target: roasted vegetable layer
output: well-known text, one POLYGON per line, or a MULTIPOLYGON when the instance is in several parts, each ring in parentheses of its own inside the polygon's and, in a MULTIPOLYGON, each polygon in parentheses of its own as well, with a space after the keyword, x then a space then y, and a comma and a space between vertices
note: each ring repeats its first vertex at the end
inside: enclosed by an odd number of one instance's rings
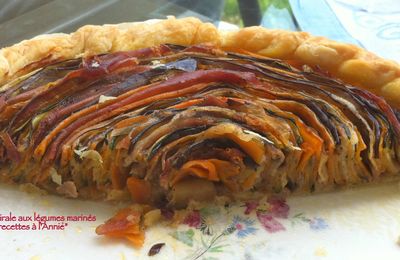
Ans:
POLYGON ((72 197, 120 199, 127 193, 134 202, 159 206, 184 207, 191 200, 211 200, 217 195, 233 195, 291 191, 310 192, 372 181, 399 174, 400 141, 400 125, 397 113, 381 98, 371 93, 345 84, 309 67, 295 68, 282 61, 247 54, 231 53, 205 46, 190 46, 162 45, 157 47, 127 52, 120 52, 51 64, 0 87, 0 158, 3 182, 32 183, 44 189, 72 197))

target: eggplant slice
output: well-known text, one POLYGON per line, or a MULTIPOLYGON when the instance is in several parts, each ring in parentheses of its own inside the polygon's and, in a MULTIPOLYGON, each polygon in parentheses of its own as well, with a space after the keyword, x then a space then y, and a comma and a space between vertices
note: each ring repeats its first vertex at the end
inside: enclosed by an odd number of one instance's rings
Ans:
POLYGON ((0 87, 0 166, 2 170, 1 180, 6 182, 31 183, 45 190, 84 198, 106 199, 115 191, 129 191, 133 202, 162 207, 184 208, 190 200, 211 200, 217 195, 233 196, 243 194, 320 191, 397 177, 400 172, 400 132, 399 113, 391 108, 383 99, 370 93, 313 71, 309 67, 295 68, 280 60, 255 57, 243 54, 225 52, 202 46, 162 45, 137 51, 115 53, 77 59, 49 65, 0 87))

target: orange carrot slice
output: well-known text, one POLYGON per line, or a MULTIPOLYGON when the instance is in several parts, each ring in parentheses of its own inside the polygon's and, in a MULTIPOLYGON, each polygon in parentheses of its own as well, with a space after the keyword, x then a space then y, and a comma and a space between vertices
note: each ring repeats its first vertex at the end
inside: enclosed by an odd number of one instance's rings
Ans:
POLYGON ((99 225, 96 229, 96 234, 101 235, 105 235, 111 237, 125 238, 132 242, 135 247, 140 247, 143 245, 145 237, 144 235, 144 231, 140 224, 142 212, 130 208, 126 208, 121 210, 112 218, 108 220, 103 224, 99 225))
POLYGON ((134 177, 129 177, 126 182, 127 184, 128 191, 129 191, 134 202, 144 204, 149 203, 151 198, 151 187, 150 183, 144 180, 134 177))

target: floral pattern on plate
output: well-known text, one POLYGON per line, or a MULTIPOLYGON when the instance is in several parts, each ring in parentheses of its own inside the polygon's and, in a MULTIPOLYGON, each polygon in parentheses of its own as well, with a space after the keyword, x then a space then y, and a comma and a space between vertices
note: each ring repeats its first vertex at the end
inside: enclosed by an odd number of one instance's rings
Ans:
POLYGON ((289 231, 295 225, 308 225, 310 229, 321 231, 330 227, 325 219, 317 216, 307 217, 305 213, 298 213, 291 215, 290 208, 284 199, 280 198, 272 197, 259 202, 251 201, 245 203, 239 207, 235 206, 227 205, 223 207, 218 207, 214 205, 207 206, 199 210, 195 210, 188 212, 181 224, 187 229, 171 232, 170 234, 173 238, 181 242, 190 248, 187 259, 213 259, 226 250, 230 250, 228 241, 234 239, 243 239, 258 235, 259 232, 263 232, 272 233, 289 231), (221 214, 225 214, 229 220, 221 230, 222 223, 215 221, 221 214))

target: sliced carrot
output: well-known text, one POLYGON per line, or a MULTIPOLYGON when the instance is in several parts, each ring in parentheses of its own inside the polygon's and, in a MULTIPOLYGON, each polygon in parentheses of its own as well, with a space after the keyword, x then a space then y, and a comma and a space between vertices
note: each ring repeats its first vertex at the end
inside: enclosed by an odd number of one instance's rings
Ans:
POLYGON ((213 181, 219 181, 218 175, 217 174, 217 170, 215 166, 211 160, 196 160, 194 161, 190 161, 186 163, 182 166, 181 170, 186 171, 184 170, 189 171, 194 175, 201 178, 206 178, 213 181))
POLYGON ((193 100, 189 100, 175 105, 170 107, 171 108, 177 109, 181 109, 189 107, 200 103, 204 100, 202 99, 191 99, 193 100))
POLYGON ((297 114, 301 115, 310 125, 320 133, 324 141, 326 141, 326 144, 329 152, 333 152, 335 145, 332 138, 329 133, 325 126, 322 125, 316 118, 313 112, 310 111, 307 107, 296 102, 286 101, 277 101, 279 102, 274 102, 273 104, 284 111, 288 111, 297 114))
MULTIPOLYGON (((319 162, 321 152, 322 154, 324 144, 324 140, 301 120, 298 116, 292 113, 288 112, 289 113, 285 113, 285 117, 292 119, 295 123, 299 130, 299 133, 303 139, 303 143, 300 146, 303 152, 301 156, 300 161, 298 166, 298 170, 302 170, 306 165, 309 159, 314 155, 319 162)), ((285 107, 281 102, 281 108, 289 110, 289 107, 285 107)), ((279 108, 278 104, 274 103, 275 106, 276 104, 279 108)))
POLYGON ((113 129, 117 129, 129 126, 133 124, 138 122, 142 122, 147 121, 147 117, 145 116, 136 116, 138 117, 129 118, 121 121, 114 125, 113 129))
POLYGON ((221 180, 225 183, 230 183, 230 179, 235 176, 239 174, 240 168, 230 162, 217 159, 208 159, 206 160, 194 160, 186 162, 177 173, 176 173, 171 182, 172 186, 184 178, 188 176, 194 176, 216 182, 221 180))
POLYGON ((367 149, 367 147, 363 140, 363 139, 359 131, 355 131, 356 135, 357 133, 358 142, 356 148, 355 154, 355 158, 357 161, 361 161, 362 160, 361 156, 361 152, 366 149, 367 149))
POLYGON ((314 154, 318 161, 319 161, 323 146, 324 141, 308 127, 303 123, 296 117, 296 124, 299 128, 299 131, 302 137, 304 142, 302 143, 300 147, 301 147, 303 151, 298 168, 298 169, 302 169, 306 166, 307 162, 311 157, 314 154))
POLYGON ((107 147, 108 146, 103 144, 101 147, 99 152, 101 156, 103 159, 103 166, 106 171, 111 171, 112 163, 112 150, 107 147))
POLYGON ((36 148, 33 155, 37 159, 41 159, 50 143, 52 143, 49 152, 43 163, 47 163, 55 158, 55 153, 58 147, 62 144, 63 140, 71 134, 71 129, 75 127, 74 131, 84 128, 111 117, 144 104, 165 98, 181 96, 187 93, 191 93, 195 90, 199 90, 213 82, 240 83, 253 84, 254 87, 263 85, 258 80, 253 73, 247 72, 234 72, 227 70, 214 69, 206 71, 201 70, 189 73, 179 75, 161 83, 156 83, 139 87, 133 90, 127 92, 119 96, 115 99, 83 109, 60 122, 41 142, 36 148))
POLYGON ((235 142, 236 143, 257 163, 261 163, 265 155, 264 147, 258 142, 252 140, 248 141, 243 140, 236 135, 232 133, 225 133, 224 135, 235 142))
POLYGON ((140 232, 139 234, 132 235, 128 235, 124 237, 131 242, 132 242, 134 246, 139 248, 143 246, 145 238, 145 236, 144 232, 140 232))
POLYGON ((175 176, 171 183, 173 185, 174 185, 186 176, 190 175, 214 181, 219 181, 217 170, 215 166, 211 160, 194 160, 192 161, 186 162, 181 168, 180 170, 175 176))
POLYGON ((149 203, 151 199, 151 184, 148 182, 144 180, 134 177, 129 177, 126 182, 128 190, 129 191, 134 202, 138 203, 145 204, 149 203))
POLYGON ((115 216, 108 220, 103 224, 99 225, 96 229, 96 234, 101 235, 105 235, 111 237, 116 237, 123 238, 127 239, 132 242, 134 246, 139 247, 143 245, 145 237, 143 228, 141 226, 141 218, 142 212, 130 208, 126 208, 119 211, 115 216))
POLYGON ((117 150, 115 157, 111 163, 111 173, 112 187, 115 189, 122 189, 124 186, 124 184, 126 181, 127 176, 122 172, 120 168, 120 164, 121 150, 117 150))
MULTIPOLYGON (((162 99, 171 98, 183 95, 189 93, 198 91, 208 85, 206 83, 200 83, 192 86, 186 89, 173 92, 169 93, 165 93, 140 100, 136 102, 131 103, 121 108, 116 109, 108 113, 105 113, 101 116, 91 121, 86 124, 80 126, 79 129, 84 129, 91 125, 123 112, 137 107, 143 105, 162 99)), ((99 106, 105 104, 109 102, 105 102, 105 103, 93 105, 78 112, 73 114, 69 117, 65 119, 52 130, 41 142, 36 148, 34 152, 34 156, 37 160, 41 158, 45 152, 48 146, 53 140, 62 130, 70 125, 79 118, 89 114, 94 113, 102 107, 99 106)), ((121 100, 130 94, 131 94, 131 90, 115 99, 108 101, 111 102, 115 102, 121 100)), ((147 85, 134 90, 135 91, 148 87, 147 85)))
POLYGON ((248 190, 253 187, 257 178, 257 172, 253 172, 253 174, 252 172, 248 178, 247 176, 247 179, 242 183, 242 187, 244 191, 248 190))
POLYGON ((66 166, 72 158, 73 154, 73 151, 69 145, 64 145, 62 148, 60 163, 61 166, 66 166))
POLYGON ((131 139, 132 138, 128 135, 127 135, 121 139, 121 140, 117 142, 116 149, 123 149, 128 150, 130 145, 131 139))
POLYGON ((218 173, 219 178, 223 180, 229 179, 233 177, 238 175, 240 170, 238 166, 231 163, 231 162, 215 159, 210 159, 210 161, 212 161, 216 168, 218 173))
POLYGON ((112 234, 129 233, 136 234, 140 232, 139 226, 141 219, 141 212, 137 210, 134 210, 130 208, 125 208, 118 211, 111 219, 107 220, 104 224, 100 225, 96 228, 96 233, 100 235, 108 234, 112 234))

